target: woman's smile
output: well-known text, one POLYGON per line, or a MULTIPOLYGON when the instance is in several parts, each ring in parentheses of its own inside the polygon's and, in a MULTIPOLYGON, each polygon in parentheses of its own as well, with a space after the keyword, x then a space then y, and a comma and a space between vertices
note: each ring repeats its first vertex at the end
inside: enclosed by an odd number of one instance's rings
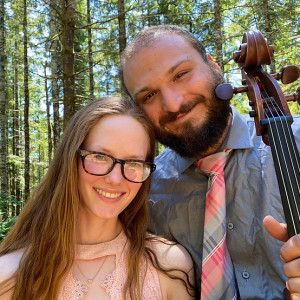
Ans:
POLYGON ((100 198, 104 201, 112 202, 110 201, 114 200, 116 201, 119 200, 121 196, 125 194, 126 193, 114 192, 108 192, 102 189, 96 188, 94 188, 94 189, 98 195, 103 196, 100 198))

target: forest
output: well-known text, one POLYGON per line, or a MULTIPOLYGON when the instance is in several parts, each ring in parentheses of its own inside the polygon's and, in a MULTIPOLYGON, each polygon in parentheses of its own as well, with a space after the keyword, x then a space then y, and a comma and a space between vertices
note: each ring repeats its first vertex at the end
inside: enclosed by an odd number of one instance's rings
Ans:
MULTIPOLYGON (((31 191, 43 178, 66 125, 75 112, 94 98, 121 95, 121 89, 118 77, 118 69, 120 54, 138 31, 145 27, 161 24, 177 24, 189 30, 203 42, 207 50, 223 70, 225 80, 236 86, 241 85, 240 69, 233 59, 233 52, 237 50, 245 32, 256 30, 261 31, 269 44, 274 45, 274 56, 268 70, 272 74, 278 72, 284 65, 300 65, 300 0, 195 0, 142 0, 138 1, 120 0, 0 0, 0 201, 0 240, 4 237, 19 214, 31 191)), ((237 95, 230 101, 239 111, 246 114, 249 110, 248 101, 245 96, 237 95)), ((281 87, 286 92, 293 93, 300 85, 298 81, 281 87)), ((288 103, 292 114, 300 114, 300 106, 295 103, 288 103)))

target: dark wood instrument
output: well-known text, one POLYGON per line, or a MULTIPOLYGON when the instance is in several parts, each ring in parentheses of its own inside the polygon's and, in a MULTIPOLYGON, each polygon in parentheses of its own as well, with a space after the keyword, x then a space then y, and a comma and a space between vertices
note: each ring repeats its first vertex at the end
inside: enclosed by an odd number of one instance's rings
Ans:
MULTIPOLYGON (((264 143, 270 146, 275 167, 284 212, 289 236, 300 233, 300 161, 299 154, 291 127, 293 120, 287 102, 294 101, 300 105, 300 86, 294 94, 284 95, 277 80, 280 80, 284 84, 291 83, 299 79, 300 73, 300 69, 296 66, 287 66, 281 69, 281 73, 269 74, 263 69, 262 65, 270 65, 274 50, 274 46, 267 43, 260 31, 252 31, 244 34, 239 50, 234 53, 233 57, 235 62, 238 63, 242 73, 242 87, 234 88, 227 84, 218 86, 215 91, 217 97, 222 100, 230 100, 233 94, 246 92, 249 100, 249 104, 252 108, 249 116, 254 117, 257 135, 262 136, 264 143)), ((287 290, 285 297, 288 297, 287 290)))

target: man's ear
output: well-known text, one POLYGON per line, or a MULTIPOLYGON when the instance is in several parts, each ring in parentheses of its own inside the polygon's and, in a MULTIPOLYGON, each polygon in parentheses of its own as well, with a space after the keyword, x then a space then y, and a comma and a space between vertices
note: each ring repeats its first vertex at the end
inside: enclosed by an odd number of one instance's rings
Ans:
POLYGON ((207 54, 207 58, 211 67, 217 71, 222 74, 222 71, 218 64, 215 62, 213 60, 210 54, 208 52, 207 54))

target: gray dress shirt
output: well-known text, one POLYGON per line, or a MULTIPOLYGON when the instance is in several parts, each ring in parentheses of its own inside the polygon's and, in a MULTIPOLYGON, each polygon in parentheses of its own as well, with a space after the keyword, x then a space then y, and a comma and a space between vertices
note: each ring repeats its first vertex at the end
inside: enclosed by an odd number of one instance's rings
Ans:
MULTIPOLYGON (((283 214, 282 206, 270 147, 265 145, 260 137, 256 136, 254 121, 250 117, 242 116, 232 107, 233 113, 232 125, 226 140, 220 150, 232 148, 225 170, 227 213, 227 246, 233 263, 237 285, 241 299, 262 299, 266 300, 283 299, 282 293, 285 286, 286 277, 283 271, 279 251, 282 243, 271 237, 264 228, 262 221, 266 215, 271 215, 281 222, 285 222, 283 214)), ((150 231, 162 235, 183 245, 190 253, 194 262, 197 284, 201 283, 201 271, 203 228, 205 205, 205 195, 207 190, 208 178, 193 164, 197 158, 183 158, 167 147, 156 159, 157 169, 153 174, 150 198, 150 231)), ((294 116, 293 129, 298 148, 300 152, 300 116, 294 116)))

